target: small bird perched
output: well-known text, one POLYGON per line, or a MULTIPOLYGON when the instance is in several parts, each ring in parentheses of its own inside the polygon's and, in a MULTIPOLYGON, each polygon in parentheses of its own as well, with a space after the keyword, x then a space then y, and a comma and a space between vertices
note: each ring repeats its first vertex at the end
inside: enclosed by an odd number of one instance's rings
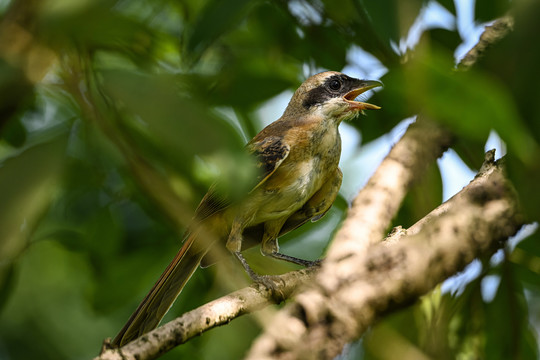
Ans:
POLYGON ((342 181, 342 174, 338 166, 341 150, 341 140, 338 129, 340 123, 367 109, 380 109, 375 105, 354 100, 358 95, 383 84, 377 81, 355 79, 341 73, 329 71, 317 74, 309 78, 296 90, 282 117, 265 128, 246 145, 247 150, 256 158, 259 176, 254 182, 254 186, 242 200, 232 201, 212 187, 204 197, 196 210, 193 221, 186 233, 183 246, 122 329, 112 342, 112 346, 121 346, 149 331, 157 326, 193 273, 200 264, 207 262, 205 258, 211 247, 223 245, 238 258, 246 271, 253 280, 265 283, 265 278, 253 271, 241 253, 249 245, 260 243, 262 254, 304 266, 311 266, 319 263, 293 257, 279 252, 278 237, 310 221, 317 221, 328 211, 336 198, 342 181))

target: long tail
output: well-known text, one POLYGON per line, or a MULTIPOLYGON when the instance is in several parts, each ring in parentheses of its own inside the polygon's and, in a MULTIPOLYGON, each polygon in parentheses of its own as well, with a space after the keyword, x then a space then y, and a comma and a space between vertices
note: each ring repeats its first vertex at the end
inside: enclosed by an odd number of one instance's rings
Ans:
POLYGON ((168 266, 121 330, 112 342, 112 346, 119 347, 150 331, 156 327, 172 305, 185 285, 199 265, 205 252, 192 246, 196 236, 191 234, 185 241, 182 247, 172 261, 168 266))

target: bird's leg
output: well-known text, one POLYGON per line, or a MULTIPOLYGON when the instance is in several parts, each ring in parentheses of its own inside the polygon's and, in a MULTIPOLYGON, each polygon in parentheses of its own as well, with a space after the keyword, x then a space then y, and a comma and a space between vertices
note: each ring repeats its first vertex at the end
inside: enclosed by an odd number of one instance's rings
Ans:
POLYGON ((254 271, 243 256, 241 252, 242 246, 243 236, 242 234, 246 223, 249 223, 244 219, 240 218, 236 218, 233 222, 226 245, 227 249, 234 254, 236 258, 240 261, 246 272, 250 277, 254 281, 260 281, 261 276, 254 271))
POLYGON ((274 258, 282 260, 296 264, 301 266, 308 267, 318 266, 320 265, 322 260, 318 259, 319 260, 307 260, 295 257, 281 253, 277 252, 273 252, 269 254, 268 255, 274 258))
POLYGON ((277 238, 280 231, 286 219, 282 219, 265 223, 264 232, 263 238, 261 246, 261 253, 266 256, 270 256, 274 258, 286 261, 302 266, 306 267, 310 267, 320 265, 320 260, 316 260, 314 261, 297 258, 289 255, 284 254, 279 252, 279 246, 277 238))
POLYGON ((264 285, 267 289, 271 291, 276 299, 280 299, 283 295, 279 289, 277 283, 279 278, 275 276, 263 275, 257 274, 250 266, 244 257, 241 252, 242 238, 243 229, 245 228, 244 222, 239 220, 235 219, 232 226, 226 246, 235 256, 239 260, 246 272, 254 282, 264 285))
POLYGON ((245 226, 244 223, 246 222, 241 219, 237 218, 233 222, 226 245, 227 249, 236 256, 244 268, 246 272, 252 280, 256 281, 260 276, 253 271, 241 253, 242 245, 242 233, 245 226))
POLYGON ((258 274, 251 268, 246 259, 245 259, 240 251, 238 251, 233 252, 233 253, 240 262, 244 268, 246 272, 250 277, 253 281, 258 282, 260 281, 262 276, 258 274))

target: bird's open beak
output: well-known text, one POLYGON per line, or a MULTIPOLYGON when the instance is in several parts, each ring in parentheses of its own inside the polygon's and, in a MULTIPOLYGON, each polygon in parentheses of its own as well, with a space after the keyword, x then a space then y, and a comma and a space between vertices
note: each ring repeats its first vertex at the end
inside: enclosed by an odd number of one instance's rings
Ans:
POLYGON ((362 81, 362 86, 347 93, 344 97, 345 101, 349 103, 351 110, 359 110, 361 111, 367 109, 371 109, 375 110, 380 108, 379 106, 368 103, 357 101, 355 101, 356 97, 361 94, 373 88, 383 86, 382 82, 371 80, 362 81))

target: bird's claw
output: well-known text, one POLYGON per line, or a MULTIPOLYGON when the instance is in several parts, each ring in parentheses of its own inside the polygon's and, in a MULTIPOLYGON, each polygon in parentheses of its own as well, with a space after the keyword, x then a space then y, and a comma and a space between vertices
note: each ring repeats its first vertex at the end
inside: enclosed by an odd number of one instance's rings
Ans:
POLYGON ((318 260, 311 261, 307 264, 306 265, 307 268, 316 267, 320 267, 322 265, 322 261, 325 259, 316 259, 318 260))
POLYGON ((272 297, 276 302, 280 302, 285 296, 281 288, 285 285, 285 281, 279 276, 267 275, 256 275, 253 279, 254 283, 264 286, 271 293, 272 297))

